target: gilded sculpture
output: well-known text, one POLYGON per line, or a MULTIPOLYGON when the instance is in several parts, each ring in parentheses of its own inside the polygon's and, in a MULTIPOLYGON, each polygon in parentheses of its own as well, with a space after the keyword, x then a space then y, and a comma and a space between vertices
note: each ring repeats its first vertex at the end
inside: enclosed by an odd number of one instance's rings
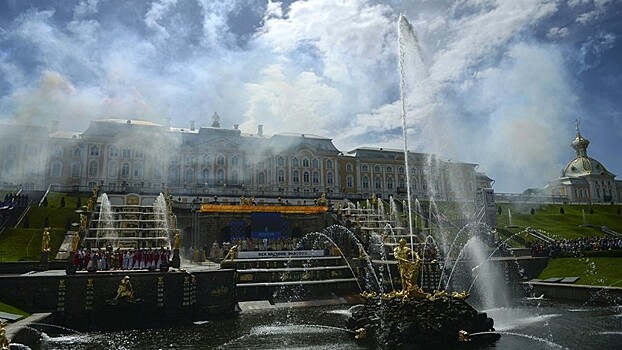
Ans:
POLYGON ((44 252, 49 252, 50 250, 50 238, 49 227, 45 227, 43 230, 42 239, 42 246, 41 251, 44 252))

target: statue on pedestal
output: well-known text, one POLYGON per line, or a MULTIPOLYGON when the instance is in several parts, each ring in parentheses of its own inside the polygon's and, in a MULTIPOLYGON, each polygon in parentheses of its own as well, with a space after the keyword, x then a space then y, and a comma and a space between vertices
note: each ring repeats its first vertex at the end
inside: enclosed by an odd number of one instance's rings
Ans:
POLYGON ((6 332, 5 328, 7 324, 8 323, 0 323, 0 350, 7 350, 11 347, 10 346, 7 336, 6 338, 6 332))
POLYGON ((134 299, 134 293, 132 285, 130 281, 130 277, 129 276, 125 276, 121 281, 118 287, 117 294, 115 298, 112 300, 117 301, 122 299, 126 299, 129 301, 133 301, 134 299))
POLYGON ((71 252, 77 252, 80 242, 80 236, 78 232, 74 232, 72 239, 71 246, 71 252))
POLYGON ((179 231, 177 231, 174 237, 174 243, 173 248, 179 251, 180 247, 181 236, 179 231))
POLYGON ((420 264, 421 260, 417 252, 413 252, 410 248, 406 246, 406 242, 403 237, 399 242, 399 246, 394 248, 394 256, 398 263, 398 268, 400 272, 402 287, 402 292, 418 294, 424 294, 420 287, 417 285, 417 281, 419 274, 420 264), (410 255, 414 255, 414 261, 410 260, 410 255))
POLYGON ((41 251, 44 252, 49 252, 50 250, 50 238, 49 227, 45 227, 43 230, 42 240, 42 244, 41 251))

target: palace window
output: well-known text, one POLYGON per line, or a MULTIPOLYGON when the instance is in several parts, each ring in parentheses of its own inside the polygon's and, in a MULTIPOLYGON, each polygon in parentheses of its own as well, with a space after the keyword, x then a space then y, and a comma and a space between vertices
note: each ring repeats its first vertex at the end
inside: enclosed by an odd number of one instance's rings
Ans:
POLYGON ((381 171, 381 167, 378 165, 377 164, 374 168, 374 172, 376 173, 380 173, 381 171))
POLYGON ((112 145, 109 149, 109 157, 118 157, 119 155, 119 149, 117 147, 113 146, 112 145))
POLYGON ((278 157, 277 161, 277 165, 281 167, 283 167, 285 162, 284 158, 282 157, 278 157))
POLYGON ((116 178, 118 175, 118 167, 116 161, 115 161, 108 163, 108 177, 112 178, 116 178))
POLYGON ((225 159, 223 155, 219 155, 217 159, 217 165, 224 165, 225 163, 225 159))
POLYGON ((77 162, 73 162, 71 168, 71 176, 72 178, 76 178, 80 177, 81 169, 81 163, 77 162))
POLYGON ((211 161, 211 156, 208 154, 207 154, 203 156, 203 164, 206 165, 211 165, 212 159, 211 161))
POLYGON ((382 181, 381 177, 377 176, 379 177, 375 177, 375 189, 377 190, 381 190, 382 188, 382 181))
POLYGON ((143 170, 142 163, 135 163, 134 168, 134 178, 142 178, 143 174, 143 170))
POLYGON ((81 155, 81 149, 78 147, 77 147, 73 149, 73 157, 80 157, 81 155))
POLYGON ((89 156, 99 156, 99 146, 95 145, 91 145, 89 154, 91 155, 89 156))
POLYGON ((207 169, 203 169, 202 174, 202 182, 205 183, 209 183, 210 175, 210 171, 207 169))
POLYGON ((362 179, 362 188, 365 189, 369 189, 369 178, 367 176, 363 176, 362 179))
POLYGON ((317 159, 313 159, 313 168, 317 169, 318 167, 319 169, 319 160, 317 159))
POLYGON ((299 167, 299 159, 296 157, 295 156, 292 160, 292 166, 295 167, 299 167))
POLYGON ((332 169, 333 167, 333 161, 331 160, 327 160, 326 165, 327 169, 332 169))
POLYGON ((124 148, 122 151, 122 158, 126 158, 127 159, 131 157, 131 150, 128 148, 124 148))
POLYGON ((56 178, 60 178, 61 176, 62 162, 58 161, 54 161, 53 163, 52 161, 51 177, 56 178))
POLYGON ((121 177, 124 178, 128 178, 130 173, 130 167, 129 163, 123 163, 122 166, 121 173, 121 177))
POLYGON ((328 172, 327 175, 327 183, 331 185, 334 184, 334 179, 333 174, 332 172, 328 172))
POLYGON ((285 174, 284 169, 283 171, 282 169, 278 171, 278 182, 282 182, 281 183, 285 182, 285 174))
POLYGON ((308 158, 303 158, 303 159, 302 163, 303 167, 309 167, 310 163, 308 158))
POLYGON ((294 183, 298 183, 300 180, 299 176, 299 172, 298 170, 294 170, 292 173, 292 180, 294 183))
POLYGON ((351 163, 347 163, 346 166, 346 171, 351 172, 353 169, 353 167, 351 163))
POLYGON ((305 171, 303 174, 303 182, 308 183, 309 183, 310 179, 310 175, 308 171, 305 171))
POLYGON ((316 171, 314 171, 312 175, 313 182, 314 184, 318 184, 319 182, 319 173, 316 171))
POLYGON ((88 172, 90 177, 96 177, 98 174, 98 162, 96 161, 91 161, 89 164, 89 170, 88 172))
POLYGON ((361 170, 364 172, 369 172, 369 166, 365 164, 361 166, 361 170))
POLYGON ((393 178, 392 177, 388 177, 387 180, 387 189, 389 190, 393 190, 394 185, 393 180, 393 178))
POLYGON ((63 148, 61 146, 57 146, 54 148, 53 155, 53 156, 58 157, 62 157, 63 155, 63 148))
POLYGON ((353 176, 349 175, 346 178, 346 186, 349 188, 353 188, 353 176))
POLYGON ((190 183, 194 181, 194 169, 190 168, 187 168, 185 172, 185 181, 190 183))

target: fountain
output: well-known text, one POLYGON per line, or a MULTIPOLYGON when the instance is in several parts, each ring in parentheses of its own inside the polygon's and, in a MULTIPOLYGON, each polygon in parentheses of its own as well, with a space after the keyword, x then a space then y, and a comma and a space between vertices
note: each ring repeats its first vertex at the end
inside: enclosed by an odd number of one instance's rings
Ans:
POLYGON ((508 208, 508 226, 507 224, 506 228, 518 228, 518 226, 513 225, 512 219, 512 215, 511 210, 512 209, 508 208))

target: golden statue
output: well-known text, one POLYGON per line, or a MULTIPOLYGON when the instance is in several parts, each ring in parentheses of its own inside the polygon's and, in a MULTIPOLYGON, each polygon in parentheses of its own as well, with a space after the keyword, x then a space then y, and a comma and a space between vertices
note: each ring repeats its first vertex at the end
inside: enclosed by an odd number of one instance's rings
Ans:
POLYGON ((470 336, 470 335, 467 331, 461 330, 458 333, 458 341, 461 342, 467 342, 471 341, 470 336))
POLYGON ((8 350, 10 347, 8 338, 6 336, 6 332, 5 328, 7 324, 8 323, 0 323, 0 350, 8 350))
POLYGON ((177 231, 174 237, 174 244, 173 248, 179 250, 180 248, 180 246, 181 236, 179 231, 177 231))
POLYGON ((95 202, 92 197, 88 199, 87 204, 87 211, 89 212, 93 212, 94 210, 94 204, 95 202))
POLYGON ((97 185, 95 185, 92 190, 92 197, 96 200, 98 196, 99 188, 97 185))
POLYGON ((130 301, 134 300, 134 293, 133 288, 130 281, 130 277, 129 276, 125 276, 121 281, 118 287, 117 294, 115 298, 113 299, 116 301, 121 299, 126 298, 130 301))
POLYGON ((318 206, 326 206, 327 202, 326 195, 323 191, 320 198, 319 198, 317 202, 318 206))
POLYGON ((78 232, 74 232, 72 239, 71 246, 71 251, 73 252, 77 252, 80 242, 80 236, 78 232))
POLYGON ((236 252, 238 246, 237 245, 233 245, 229 250, 227 254, 223 260, 223 261, 230 260, 234 260, 235 256, 235 252, 236 252))
POLYGON ((86 231, 87 226, 88 222, 88 219, 86 215, 82 214, 80 214, 80 231, 86 231))
POLYGON ((241 205, 247 205, 247 201, 244 195, 243 195, 240 197, 241 205))
POLYGON ((413 291, 418 292, 421 290, 417 285, 417 281, 419 273, 420 262, 421 260, 417 252, 413 252, 410 248, 406 246, 406 242, 403 237, 399 242, 399 246, 394 248, 394 256, 398 263, 398 268, 400 272, 402 287, 402 291, 413 291), (410 260, 410 255, 414 255, 414 261, 410 260))
POLYGON ((43 230, 42 241, 42 246, 41 251, 44 252, 49 252, 50 250, 50 238, 49 227, 45 227, 43 230))

